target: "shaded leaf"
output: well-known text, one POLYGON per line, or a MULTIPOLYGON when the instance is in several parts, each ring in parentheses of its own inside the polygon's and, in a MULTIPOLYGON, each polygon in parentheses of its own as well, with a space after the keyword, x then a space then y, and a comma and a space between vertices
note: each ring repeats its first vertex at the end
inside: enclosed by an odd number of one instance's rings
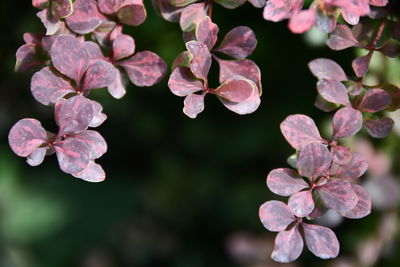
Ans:
POLYGON ((360 177, 365 173, 368 168, 368 162, 366 158, 366 157, 359 153, 355 152, 354 154, 353 152, 350 162, 347 164, 339 167, 339 169, 333 175, 338 178, 343 179, 356 179, 360 177))
POLYGON ((61 25, 60 26, 61 23, 59 19, 53 16, 49 10, 50 9, 44 9, 36 14, 39 17, 46 29, 46 35, 52 35, 54 34, 60 29, 61 25))
POLYGON ((365 128, 369 135, 375 138, 383 138, 389 135, 392 130, 394 125, 394 121, 391 118, 385 117, 381 118, 375 119, 366 119, 364 123, 365 128))
POLYGON ((205 2, 200 2, 202 3, 198 3, 192 4, 184 8, 181 14, 179 23, 180 23, 181 30, 186 32, 194 30, 196 26, 203 18, 207 16, 207 14, 205 8, 205 2))
POLYGON ((332 139, 335 140, 355 135, 362 127, 362 116, 361 112, 350 107, 344 107, 336 112, 333 118, 333 134, 332 139))
POLYGON ((367 74, 369 66, 372 56, 372 51, 365 56, 359 57, 353 60, 352 63, 352 67, 357 77, 363 77, 367 74))
POLYGON ((320 80, 317 84, 317 88, 318 92, 321 96, 323 98, 327 101, 332 103, 339 104, 346 106, 351 106, 346 87, 340 82, 338 81, 332 80, 328 80, 322 79, 324 80, 320 80))
POLYGON ((110 15, 114 14, 118 11, 121 6, 123 2, 123 0, 98 0, 98 4, 97 4, 100 11, 105 14, 110 15))
POLYGON ((349 163, 352 157, 352 153, 350 149, 348 147, 344 146, 340 146, 334 145, 336 146, 331 146, 331 148, 332 160, 336 163, 340 165, 344 165, 349 163))
POLYGON ((117 73, 117 69, 110 63, 106 61, 102 60, 98 60, 90 65, 87 70, 84 77, 83 84, 83 90, 87 90, 106 87, 115 81, 117 73))
POLYGON ((350 29, 347 25, 337 25, 335 29, 330 35, 328 40, 327 41, 327 45, 333 50, 342 50, 350 47, 357 46, 358 42, 357 40, 350 29))
POLYGON ((63 18, 67 17, 72 14, 73 10, 73 7, 72 0, 52 0, 50 8, 51 8, 51 13, 57 18, 63 18))
POLYGON ((245 0, 215 0, 213 1, 221 5, 226 8, 230 9, 234 9, 242 5, 247 1, 245 0))
POLYGON ((244 26, 240 26, 235 28, 228 32, 217 49, 216 50, 237 59, 245 58, 251 54, 254 50, 257 44, 257 41, 254 32, 248 27, 244 26))
POLYGON ((132 26, 136 26, 142 24, 146 19, 147 15, 146 10, 143 4, 130 4, 124 6, 120 8, 117 15, 120 22, 124 24, 132 26))
POLYGON ((369 194, 362 186, 353 183, 352 187, 357 196, 358 201, 356 205, 353 209, 344 212, 340 212, 341 215, 347 218, 356 219, 362 218, 370 214, 371 210, 371 198, 369 194))
POLYGON ((359 110, 372 113, 377 112, 383 110, 387 108, 391 102, 391 96, 385 91, 381 89, 371 89, 366 92, 361 101, 357 107, 359 110))
POLYGON ((40 165, 43 161, 45 157, 48 147, 38 147, 27 157, 27 161, 26 162, 31 166, 36 166, 40 165))

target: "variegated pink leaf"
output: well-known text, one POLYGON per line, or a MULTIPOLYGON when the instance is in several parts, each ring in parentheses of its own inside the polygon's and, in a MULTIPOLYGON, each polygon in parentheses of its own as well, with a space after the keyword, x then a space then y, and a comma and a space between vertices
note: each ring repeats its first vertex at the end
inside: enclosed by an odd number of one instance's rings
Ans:
POLYGON ((362 116, 361 112, 350 107, 344 107, 336 112, 333 118, 333 134, 332 139, 335 140, 355 135, 361 129, 362 125, 362 116))
POLYGON ((116 22, 112 21, 108 21, 106 20, 101 23, 92 33, 92 34, 100 45, 103 47, 107 47, 108 48, 112 46, 112 40, 111 36, 114 31, 119 31, 118 29, 123 27, 121 25, 117 25, 116 22))
POLYGON ((94 114, 94 110, 90 100, 82 96, 75 96, 70 98, 59 104, 56 110, 56 121, 59 126, 60 130, 59 135, 70 134, 81 132, 87 129, 89 125, 93 119, 94 114))
POLYGON ((126 88, 127 78, 124 79, 124 77, 120 70, 116 68, 117 71, 116 74, 114 81, 108 86, 108 91, 114 98, 119 99, 123 97, 126 93, 126 88))
POLYGON ((125 34, 121 34, 117 36, 113 42, 112 46, 113 58, 115 60, 119 60, 123 58, 128 57, 134 54, 135 48, 135 44, 134 39, 130 36, 125 34))
POLYGON ((369 0, 369 4, 375 6, 381 7, 386 6, 389 2, 389 0, 369 0))
POLYGON ((15 71, 18 72, 24 72, 29 71, 40 65, 44 64, 43 60, 41 60, 38 56, 37 50, 37 46, 35 45, 30 44, 26 44, 20 47, 19 47, 16 53, 16 60, 15 71))
POLYGON ((302 7, 304 3, 304 0, 270 0, 266 3, 263 14, 264 19, 275 22, 290 18, 291 16, 301 10, 302 7))
POLYGON ((97 4, 95 0, 76 0, 73 5, 74 12, 69 16, 65 20, 68 27, 74 32, 80 34, 86 34, 91 32, 97 28, 101 24, 103 20, 105 20, 103 15, 98 11, 97 4))
POLYGON ((301 150, 298 157, 298 171, 301 176, 309 178, 311 181, 323 175, 325 175, 330 167, 332 159, 329 151, 326 146, 320 143, 315 142, 311 143, 305 145, 301 150))
POLYGON ((74 37, 69 35, 59 35, 52 45, 50 54, 51 56, 52 62, 56 69, 63 74, 76 81, 78 85, 84 73, 88 67, 89 55, 86 49, 84 44, 74 37))
POLYGON ((115 81, 117 73, 117 69, 110 63, 104 60, 98 60, 90 65, 87 70, 84 77, 82 89, 86 91, 88 90, 106 87, 115 81))
POLYGON ((365 128, 369 135, 375 138, 383 138, 389 135, 392 130, 394 125, 394 121, 391 118, 385 117, 381 118, 375 119, 366 119, 364 123, 365 128))
POLYGON ((371 89, 366 92, 361 101, 357 107, 360 110, 366 112, 374 113, 375 112, 381 111, 387 108, 391 102, 391 96, 385 91, 381 89, 371 89))
POLYGON ((48 149, 48 147, 38 147, 27 157, 27 161, 26 162, 31 166, 36 166, 40 165, 43 161, 46 155, 46 153, 48 149))
POLYGON ((104 60, 106 59, 101 50, 100 46, 96 43, 92 41, 86 41, 84 44, 85 48, 88 53, 89 60, 89 64, 91 64, 98 60, 104 60))
POLYGON ((192 4, 184 8, 181 14, 179 23, 182 30, 182 31, 186 32, 194 30, 196 26, 203 18, 207 16, 207 14, 205 8, 205 2, 200 2, 202 3, 198 3, 192 4))
POLYGON ((115 14, 119 9, 121 6, 123 2, 123 0, 98 0, 98 9, 103 13, 109 15, 115 14))
POLYGON ((337 104, 331 103, 322 98, 320 95, 317 95, 316 99, 314 103, 315 107, 316 107, 321 110, 325 112, 330 112, 338 108, 338 106, 337 104))
POLYGON ((352 188, 351 184, 346 181, 342 180, 329 180, 328 183, 318 187, 316 189, 321 200, 322 200, 326 207, 333 209, 340 212, 347 211, 353 209, 356 205, 358 200, 356 194, 352 188))
POLYGON ((342 212, 340 212, 341 215, 347 218, 354 219, 359 219, 365 217, 370 214, 371 210, 371 197, 367 191, 361 186, 353 183, 352 187, 357 196, 358 200, 356 206, 352 209, 348 211, 342 212))
POLYGON ((102 156, 107 150, 107 144, 103 137, 96 131, 90 130, 86 130, 88 131, 81 132, 77 134, 71 135, 71 137, 77 140, 81 141, 86 144, 89 149, 90 155, 90 159, 96 159, 102 156))
POLYGON ((339 167, 339 169, 333 174, 332 175, 340 179, 356 179, 360 177, 365 173, 368 168, 368 162, 366 158, 366 157, 359 153, 356 152, 352 154, 351 161, 347 164, 339 167))
POLYGON ((50 6, 52 15, 57 18, 63 18, 67 17, 72 14, 73 10, 73 7, 72 0, 52 0, 50 6))
POLYGON ((346 75, 342 68, 334 61, 330 59, 323 58, 319 58, 311 61, 308 65, 310 69, 314 76, 318 78, 320 80, 324 79, 331 80, 340 81, 344 81, 348 80, 346 75))
POLYGON ((210 69, 212 61, 210 52, 209 52, 208 48, 205 44, 195 41, 191 41, 186 43, 186 46, 191 55, 192 61, 191 59, 190 68, 192 72, 196 78, 201 79, 207 83, 207 79, 208 73, 210 69))
POLYGON ((340 146, 334 145, 335 146, 331 146, 331 148, 332 160, 336 163, 340 165, 344 165, 349 163, 352 157, 352 153, 350 149, 348 147, 344 146, 340 146))
POLYGON ((309 215, 314 209, 315 206, 311 190, 308 190, 304 191, 298 192, 294 194, 289 198, 288 205, 289 209, 298 217, 305 217, 309 215))
POLYGON ((327 45, 333 50, 341 50, 358 45, 358 41, 357 40, 350 29, 347 25, 337 25, 335 29, 330 35, 328 40, 327 41, 327 45))
POLYGON ((330 229, 326 227, 312 224, 301 223, 304 233, 304 238, 307 246, 310 251, 316 256, 320 258, 325 259, 333 258, 337 257, 340 249, 340 245, 334 232, 330 229))
POLYGON ((270 190, 274 193, 283 196, 289 196, 301 190, 309 187, 307 183, 294 171, 292 169, 284 168, 275 169, 270 172, 267 177, 267 185, 270 190))
POLYGON ((254 50, 257 44, 257 41, 254 32, 248 27, 244 26, 240 26, 235 28, 228 32, 217 49, 215 50, 230 56, 234 58, 240 59, 248 57, 254 50))
POLYGON ((336 16, 328 16, 320 12, 317 12, 317 19, 316 24, 317 28, 326 33, 330 33, 335 29, 336 25, 336 16))
POLYGON ((203 18, 199 24, 197 25, 195 33, 196 35, 196 40, 202 43, 206 44, 209 49, 210 50, 214 47, 217 40, 217 36, 219 31, 219 29, 217 25, 211 21, 210 17, 206 16, 208 17, 203 18))
POLYGON ((105 173, 103 169, 100 165, 96 163, 92 160, 90 160, 86 168, 83 170, 79 172, 75 173, 70 173, 75 177, 90 182, 100 182, 105 180, 105 173))
POLYGON ((56 144, 55 147, 57 157, 61 170, 69 174, 74 173, 80 172, 86 168, 89 164, 90 152, 87 146, 81 141, 72 138, 68 138, 56 144))
POLYGON ((281 131, 285 138, 292 147, 299 150, 304 146, 309 143, 314 142, 322 142, 324 141, 320 135, 318 130, 313 120, 309 117, 305 115, 298 114, 294 115, 290 115, 281 123, 280 127, 281 131))
POLYGON ((39 17, 46 29, 46 35, 52 35, 56 33, 60 28, 61 27, 61 23, 60 20, 52 15, 49 9, 46 8, 41 11, 37 13, 37 17, 39 17))
POLYGON ((184 101, 184 105, 183 112, 189 117, 193 119, 197 117, 197 115, 203 111, 204 109, 204 100, 205 94, 199 94, 201 95, 195 94, 190 94, 185 97, 184 101))
POLYGON ((299 257, 303 249, 304 244, 301 236, 298 230, 298 226, 296 225, 288 230, 279 232, 276 237, 275 242, 274 249, 270 257, 275 261, 283 263, 286 263, 294 261, 299 257))
POLYGON ((190 68, 190 62, 192 59, 191 55, 189 51, 183 51, 177 56, 172 64, 171 70, 173 71, 174 70, 178 67, 185 67, 190 68))
POLYGON ((253 82, 243 78, 239 77, 235 77, 230 80, 228 80, 218 87, 215 91, 215 92, 218 96, 230 101, 238 103, 244 101, 250 97, 251 96, 254 89, 253 85, 254 83, 253 82))
POLYGON ((369 66, 372 56, 372 52, 370 52, 365 56, 364 56, 357 58, 352 61, 352 67, 357 77, 363 77, 367 74, 369 66))
POLYGON ((327 101, 333 103, 342 105, 347 106, 351 106, 351 105, 346 87, 340 82, 335 80, 327 80, 323 79, 318 82, 317 87, 318 92, 321 96, 323 98, 327 101))
POLYGON ((203 82, 195 78, 188 67, 177 67, 172 73, 169 79, 168 84, 169 87, 172 93, 178 96, 186 96, 188 95, 204 89, 203 82))
POLYGON ((51 103, 55 103, 58 98, 66 95, 70 93, 74 93, 75 91, 70 82, 60 75, 52 71, 50 67, 46 67, 41 70, 37 72, 32 76, 31 85, 31 91, 35 99, 39 102, 45 105, 49 105, 51 103))
POLYGON ((147 15, 146 10, 143 4, 128 4, 130 5, 126 5, 119 9, 118 13, 117 15, 120 22, 124 24, 132 26, 136 26, 142 24, 146 19, 147 15))
POLYGON ((166 72, 167 68, 166 64, 159 56, 152 52, 148 51, 142 51, 137 53, 131 57, 117 64, 121 65, 125 69, 128 75, 130 80, 137 86, 143 87, 146 86, 151 86, 159 82, 164 76, 166 72))
POLYGON ((286 230, 289 225, 296 220, 295 216, 292 213, 288 207, 282 202, 273 200, 266 202, 260 206, 259 213, 259 217, 265 228, 272 232, 277 232, 286 230))
POLYGON ((93 100, 90 100, 91 103, 93 107, 93 118, 89 125, 89 127, 97 127, 101 125, 107 118, 107 116, 102 112, 103 110, 103 108, 101 104, 93 100))
POLYGON ((303 10, 296 13, 291 17, 288 26, 291 31, 298 34, 303 33, 309 30, 313 27, 317 20, 317 13, 315 9, 309 9, 307 10, 303 10))
POLYGON ((34 119, 21 119, 12 127, 9 133, 8 138, 9 144, 14 153, 21 157, 26 157, 33 153, 36 149, 47 141, 47 135, 45 129, 42 127, 40 122, 34 119))
POLYGON ((182 8, 173 5, 170 0, 153 0, 153 6, 155 6, 159 11, 159 12, 164 19, 171 22, 179 22, 180 16, 181 16, 182 8))

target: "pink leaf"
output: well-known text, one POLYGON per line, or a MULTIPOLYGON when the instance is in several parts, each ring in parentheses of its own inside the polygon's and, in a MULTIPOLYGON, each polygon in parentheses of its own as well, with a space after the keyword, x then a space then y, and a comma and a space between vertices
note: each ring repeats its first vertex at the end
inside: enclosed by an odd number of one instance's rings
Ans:
POLYGON ((244 26, 240 26, 235 28, 228 32, 217 49, 216 50, 237 59, 245 58, 249 56, 254 50, 257 44, 257 41, 254 32, 248 27, 244 26))
POLYGON ((92 104, 94 113, 93 114, 93 118, 89 125, 89 127, 97 127, 101 125, 107 118, 107 117, 103 112, 102 114, 103 109, 102 105, 99 103, 93 100, 90 100, 91 104, 92 104))
POLYGON ((332 60, 324 58, 319 58, 311 61, 308 65, 310 69, 314 76, 318 78, 320 80, 324 79, 331 80, 340 81, 344 81, 348 80, 346 75, 342 68, 341 68, 339 64, 332 60))
POLYGON ((346 25, 337 25, 335 29, 330 35, 328 40, 327 41, 327 45, 333 50, 341 50, 358 45, 358 41, 357 41, 349 27, 346 25))
POLYGON ((314 206, 314 201, 312 196, 312 192, 311 190, 308 190, 304 191, 298 192, 294 194, 289 198, 288 205, 289 209, 298 217, 305 217, 309 215, 314 209, 315 205, 314 206))
POLYGON ((135 44, 134 40, 131 36, 124 34, 119 34, 115 39, 112 44, 113 58, 115 60, 119 60, 123 58, 128 57, 134 54, 135 48, 135 44))
POLYGON ((246 79, 244 79, 240 77, 236 77, 225 82, 216 89, 215 91, 218 96, 230 101, 238 103, 244 101, 250 97, 251 96, 254 89, 253 85, 254 83, 246 79))
POLYGON ((317 28, 326 33, 331 33, 336 27, 336 16, 331 16, 318 12, 317 15, 317 19, 316 24, 317 28))
POLYGON ((96 43, 92 41, 88 41, 84 42, 84 45, 88 54, 90 64, 98 60, 105 60, 105 58, 101 50, 100 46, 96 43))
POLYGON ((290 115, 281 123, 280 127, 281 131, 285 138, 293 148, 299 150, 305 145, 312 142, 322 142, 324 141, 320 135, 318 130, 313 120, 309 117, 301 114, 295 115, 290 115))
POLYGON ((142 24, 146 19, 147 15, 146 10, 143 4, 129 4, 131 5, 126 5, 121 8, 118 12, 118 18, 121 23, 132 26, 136 26, 142 24))
POLYGON ((365 56, 357 58, 352 61, 352 67, 357 77, 363 77, 367 74, 369 66, 372 56, 372 51, 365 56))
POLYGON ((336 112, 333 118, 333 134, 332 139, 335 140, 355 135, 361 129, 362 125, 362 116, 361 112, 350 107, 346 107, 341 109, 336 112))
POLYGON ((297 225, 288 230, 279 232, 275 240, 274 250, 273 251, 271 257, 274 261, 285 263, 291 262, 297 259, 300 255, 303 249, 304 244, 301 236, 298 230, 298 226, 297 225))
POLYGON ((310 178, 311 181, 321 176, 326 174, 327 171, 330 167, 332 159, 331 160, 331 155, 328 149, 323 144, 314 142, 315 143, 310 143, 304 146, 301 150, 298 157, 298 170, 300 175, 305 177, 310 178))
POLYGON ((264 19, 275 22, 290 18, 291 16, 301 10, 302 7, 304 3, 304 0, 269 0, 265 6, 263 14, 264 19))
POLYGON ((181 16, 182 8, 177 7, 172 4, 170 0, 154 0, 153 3, 156 2, 158 2, 158 8, 161 15, 165 20, 172 22, 179 22, 180 16, 181 16))
POLYGON ((68 138, 56 144, 55 146, 57 157, 61 170, 67 173, 76 173, 81 171, 85 169, 89 164, 90 152, 87 146, 81 141, 72 138, 68 138))
POLYGON ((391 118, 385 117, 381 118, 375 119, 366 119, 364 123, 365 128, 369 135, 375 138, 383 138, 389 135, 392 130, 394 125, 394 121, 391 118))
POLYGON ((35 45, 30 44, 26 44, 20 47, 19 47, 16 53, 16 60, 15 71, 18 72, 24 72, 29 71, 33 69, 38 66, 42 65, 44 63, 38 56, 37 50, 37 46, 35 45))
POLYGON ((351 106, 351 105, 346 87, 340 82, 335 80, 327 80, 323 79, 318 82, 317 87, 318 92, 321 96, 323 98, 327 101, 333 103, 342 105, 347 106, 351 106))
POLYGON ((340 146, 334 145, 335 146, 331 146, 331 148, 332 160, 336 163, 340 165, 344 165, 349 163, 352 157, 352 153, 350 149, 348 147, 344 146, 340 146))
POLYGON ((51 13, 57 18, 63 18, 67 17, 72 14, 73 10, 73 7, 72 0, 52 0, 51 3, 51 13))
POLYGON ((369 194, 362 186, 353 183, 352 187, 357 196, 358 201, 355 207, 352 209, 348 211, 340 212, 341 215, 347 218, 354 219, 359 219, 364 217, 370 214, 371 210, 371 198, 369 194))
POLYGON ((196 78, 201 79, 206 82, 207 80, 208 73, 210 69, 212 61, 210 52, 209 52, 208 48, 205 44, 195 41, 191 41, 186 43, 186 46, 191 55, 192 61, 191 59, 190 68, 192 72, 196 78))
POLYGON ((290 169, 284 168, 275 169, 270 172, 267 177, 267 185, 270 190, 274 193, 283 196, 289 196, 303 189, 308 188, 308 184, 294 171, 290 169))
POLYGON ((119 63, 126 71, 128 75, 130 80, 137 86, 143 87, 146 86, 151 86, 159 82, 164 76, 167 68, 166 64, 159 56, 152 52, 148 51, 142 51, 137 53, 133 56, 119 63))
POLYGON ((82 89, 87 90, 106 87, 115 81, 117 73, 117 69, 110 63, 104 60, 98 60, 90 65, 87 70, 84 77, 82 89))
POLYGON ((46 7, 48 4, 48 0, 32 0, 32 6, 34 6, 36 8, 41 9, 46 8, 46 7))
POLYGON ((37 147, 27 158, 27 163, 31 166, 36 166, 40 165, 43 161, 45 157, 48 147, 37 147))
POLYGON ((123 2, 123 0, 98 0, 98 7, 101 12, 105 14, 110 15, 114 14, 118 11, 121 6, 123 2))
POLYGON ((317 20, 317 14, 315 9, 309 9, 307 10, 303 10, 298 12, 291 17, 289 23, 289 28, 293 33, 297 33, 298 34, 303 33, 309 30, 313 27, 317 20))
POLYGON ((47 141, 47 135, 45 129, 42 127, 40 122, 34 119, 22 119, 15 124, 11 129, 9 133, 8 138, 9 144, 14 153, 21 157, 26 157, 33 153, 36 149, 47 141))
POLYGON ((71 135, 71 137, 77 140, 81 141, 86 144, 89 149, 90 153, 90 159, 96 159, 102 156, 107 150, 107 144, 103 137, 96 131, 90 130, 86 130, 88 131, 81 132, 77 134, 71 135))
POLYGON ((116 74, 114 81, 108 86, 108 91, 114 98, 119 99, 123 97, 126 93, 126 89, 125 87, 126 81, 124 81, 128 79, 124 79, 120 70, 116 68, 117 71, 116 74))
POLYGON ((389 2, 389 0, 369 0, 369 4, 372 5, 380 7, 386 6, 389 2))
POLYGON ((295 216, 292 213, 287 206, 282 202, 273 200, 266 202, 260 206, 259 212, 259 216, 261 221, 266 229, 273 232, 277 232, 285 230, 290 224, 296 220, 295 216))
POLYGON ((71 30, 76 33, 81 34, 86 34, 91 32, 97 28, 101 24, 105 17, 98 11, 96 1, 94 0, 76 0, 73 5, 74 12, 70 16, 65 19, 66 23, 71 30))
POLYGON ((196 28, 196 33, 195 31, 197 41, 198 41, 207 45, 207 46, 210 50, 214 47, 217 40, 217 35, 219 31, 219 29, 217 25, 211 21, 210 17, 207 16, 198 24, 196 28))
POLYGON ((93 161, 94 160, 90 160, 86 168, 79 172, 75 173, 71 173, 74 177, 82 179, 89 182, 101 182, 105 180, 105 173, 101 166, 93 161))
POLYGON ((329 208, 333 209, 340 212, 347 211, 353 209, 357 203, 357 196, 352 187, 347 181, 341 180, 330 180, 325 184, 316 188, 316 190, 324 204, 329 208))
POLYGON ((339 167, 339 168, 333 176, 338 178, 341 179, 356 179, 360 177, 365 173, 368 168, 368 162, 366 158, 366 157, 359 153, 353 153, 350 162, 347 164, 339 167))
POLYGON ((60 29, 61 25, 60 26, 61 23, 59 19, 53 16, 49 10, 50 9, 45 9, 37 13, 37 17, 39 17, 46 29, 46 35, 52 35, 54 34, 60 29))
POLYGON ((190 94, 185 97, 184 104, 183 112, 189 117, 193 119, 197 117, 197 115, 203 111, 204 109, 204 100, 205 94, 198 95, 196 94, 190 94))
POLYGON ((357 108, 362 111, 367 112, 373 113, 376 112, 381 111, 387 108, 391 102, 391 96, 385 91, 381 89, 371 89, 366 92, 357 108))
POLYGON ((186 96, 195 92, 203 90, 203 82, 195 78, 191 72, 189 68, 183 67, 177 67, 172 73, 169 79, 168 84, 169 87, 172 93, 178 96, 186 96))
POLYGON ((201 2, 202 3, 198 3, 192 4, 184 8, 181 14, 179 23, 182 30, 182 31, 186 32, 194 30, 196 26, 203 18, 207 16, 205 8, 205 3, 201 2))
POLYGON ((305 241, 308 248, 314 255, 320 258, 325 259, 333 258, 337 257, 339 252, 340 246, 336 236, 332 230, 326 227, 321 226, 317 225, 309 224, 302 223, 304 234, 305 241))

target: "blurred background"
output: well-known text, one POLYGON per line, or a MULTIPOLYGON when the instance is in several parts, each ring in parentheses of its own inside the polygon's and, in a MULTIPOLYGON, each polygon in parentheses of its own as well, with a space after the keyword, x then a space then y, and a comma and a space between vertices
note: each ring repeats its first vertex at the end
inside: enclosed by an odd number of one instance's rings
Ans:
MULTIPOLYGON (((216 98, 207 97, 205 111, 193 121, 182 113, 183 99, 170 94, 165 77, 160 84, 151 88, 140 88, 130 85, 126 96, 121 100, 115 100, 104 90, 97 90, 90 96, 103 104, 108 120, 98 129, 108 142, 108 152, 98 161, 107 172, 107 180, 98 184, 91 184, 75 178, 60 171, 55 157, 48 157, 42 165, 34 168, 28 166, 23 159, 13 154, 7 143, 8 131, 17 120, 27 117, 39 119, 46 128, 55 130, 52 109, 35 102, 30 92, 31 73, 14 73, 15 51, 23 44, 22 33, 27 32, 42 32, 43 28, 30 1, 0 1, 0 20, 4 31, 0 49, 0 267, 149 267, 158 266, 173 267, 234 266, 253 267, 280 266, 270 260, 275 234, 264 229, 258 218, 258 207, 266 201, 279 198, 267 190, 265 179, 271 169, 287 166, 286 159, 293 152, 280 133, 279 124, 288 115, 298 113, 312 116, 323 133, 330 123, 329 116, 314 107, 316 80, 307 69, 307 63, 318 56, 336 59, 350 75, 350 64, 355 52, 351 49, 334 53, 324 46, 324 35, 317 31, 312 31, 303 36, 290 34, 285 23, 271 23, 262 19, 262 11, 247 4, 236 10, 227 10, 215 4, 213 20, 220 26, 220 38, 233 27, 247 25, 253 29, 258 39, 257 49, 251 58, 261 67, 264 91, 260 108, 252 115, 240 116, 226 109, 216 98)), ((375 201, 373 214, 362 220, 341 220, 334 214, 329 213, 319 223, 332 226, 341 244, 341 253, 337 260, 321 261, 305 249, 297 262, 286 266, 398 266, 400 261, 397 204, 400 193, 397 182, 398 165, 390 171, 391 162, 385 155, 389 154, 395 164, 399 159, 399 136, 394 132, 389 138, 372 144, 365 139, 348 141, 352 146, 369 154, 369 160, 376 165, 362 180, 367 183, 375 201)), ((135 37, 137 50, 151 50, 160 55, 170 66, 173 60, 184 48, 179 26, 165 21, 154 12, 149 1, 145 1, 148 11, 148 20, 140 27, 126 27, 125 32, 135 37)), ((374 60, 377 72, 399 86, 400 69, 398 60, 386 60, 379 58, 374 60)), ((217 67, 213 64, 211 85, 216 84, 217 67)))

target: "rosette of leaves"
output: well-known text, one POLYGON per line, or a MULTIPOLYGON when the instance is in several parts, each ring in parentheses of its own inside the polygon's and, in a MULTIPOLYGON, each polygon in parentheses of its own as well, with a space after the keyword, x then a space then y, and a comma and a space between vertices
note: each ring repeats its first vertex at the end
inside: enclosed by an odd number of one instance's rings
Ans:
POLYGON ((47 31, 46 32, 47 35, 52 35, 56 33, 62 26, 62 20, 69 16, 73 13, 73 5, 72 0, 32 0, 32 5, 39 9, 43 9, 36 14, 41 20, 47 31))
POLYGON ((239 114, 248 114, 254 112, 258 107, 260 103, 260 94, 261 90, 260 71, 254 62, 246 59, 230 61, 220 59, 211 53, 216 52, 221 52, 227 55, 239 58, 247 57, 254 49, 256 45, 256 40, 253 32, 248 27, 238 27, 230 31, 218 47, 214 48, 217 41, 218 26, 211 22, 210 17, 206 17, 197 25, 196 32, 196 39, 186 43, 187 50, 177 57, 173 65, 173 70, 168 83, 171 92, 178 96, 185 96, 184 113, 194 119, 204 108, 204 98, 206 94, 215 94, 228 109, 239 114), (216 59, 220 66, 220 86, 215 89, 209 87, 208 76, 212 61, 212 57, 216 59))
POLYGON ((346 75, 341 67, 335 62, 329 59, 320 58, 314 60, 309 63, 309 67, 311 71, 319 80, 317 84, 317 88, 320 98, 317 99, 316 106, 322 110, 328 112, 333 110, 340 106, 348 107, 355 109, 364 114, 364 125, 367 132, 373 137, 378 138, 382 138, 388 135, 392 130, 394 123, 392 119, 387 117, 377 117, 375 113, 388 109, 395 110, 399 108, 397 105, 399 97, 399 93, 397 89, 384 86, 382 88, 363 85, 363 79, 353 81, 346 75), (346 82, 350 85, 347 87, 341 82, 346 82))
POLYGON ((294 33, 302 33, 307 31, 315 25, 321 30, 328 33, 333 31, 335 28, 339 10, 344 20, 348 23, 354 25, 358 23, 361 15, 362 17, 371 13, 370 5, 382 7, 388 5, 388 0, 380 1, 382 0, 316 0, 311 3, 308 9, 302 9, 304 5, 304 0, 269 0, 265 6, 263 15, 266 20, 277 22, 282 20, 289 19, 289 29, 294 33))
POLYGON ((100 165, 95 163, 95 159, 100 157, 107 151, 107 145, 103 137, 97 132, 92 130, 88 130, 89 127, 95 127, 99 125, 96 116, 96 112, 91 101, 82 96, 74 96, 66 100, 58 98, 55 108, 55 119, 59 129, 56 135, 46 131, 42 126, 40 122, 34 119, 22 119, 15 124, 10 131, 9 136, 9 144, 14 153, 21 157, 27 157, 27 163, 32 166, 40 165, 43 161, 45 156, 56 153, 60 168, 64 172, 87 181, 94 182, 99 182, 105 179, 105 175, 104 171, 100 165))

